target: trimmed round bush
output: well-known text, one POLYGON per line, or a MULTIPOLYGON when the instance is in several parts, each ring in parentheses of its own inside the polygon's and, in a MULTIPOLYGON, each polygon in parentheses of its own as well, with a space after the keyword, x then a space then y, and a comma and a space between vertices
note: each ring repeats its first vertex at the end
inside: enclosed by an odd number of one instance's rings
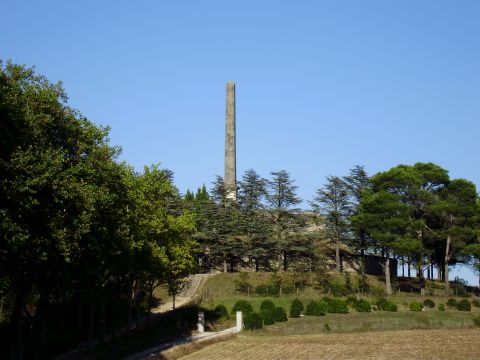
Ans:
POLYGON ((371 303, 368 301, 363 299, 359 299, 361 300, 357 300, 353 305, 353 308, 358 312, 371 312, 371 303))
POLYGON ((261 311, 269 310, 273 311, 275 308, 275 304, 270 300, 263 300, 260 306, 261 311))
POLYGON ((429 299, 425 299, 423 302, 423 306, 425 307, 434 308, 435 306, 435 304, 433 300, 429 299))
POLYGON ((439 311, 445 311, 445 305, 443 304, 438 304, 437 307, 439 311))
POLYGON ((414 311, 419 312, 417 311, 422 311, 423 307, 423 304, 419 302, 415 302, 415 301, 411 303, 410 302, 409 309, 410 307, 410 311, 414 311))
POLYGON ((244 317, 246 317, 246 315, 253 312, 253 308, 249 301, 243 300, 238 300, 235 304, 232 309, 232 314, 234 314, 238 311, 240 311, 242 312, 244 317))
POLYGON ((261 317, 258 313, 252 312, 250 312, 245 316, 244 321, 244 326, 246 330, 253 330, 262 329, 263 327, 263 322, 261 317))
POLYGON ((474 300, 472 300, 472 305, 476 307, 480 307, 480 301, 476 299, 474 300))
POLYGON ((469 311, 471 310, 471 306, 470 302, 466 299, 463 299, 459 301, 457 305, 457 309, 460 311, 469 311))
POLYGON ((347 305, 354 306, 354 305, 357 301, 357 298, 352 296, 348 296, 350 297, 347 297, 346 301, 347 305))
POLYGON ((275 321, 278 322, 286 322, 288 319, 286 311, 281 307, 275 307, 275 308, 273 312, 275 321))
POLYGON ((260 315, 264 325, 273 325, 275 322, 274 307, 273 309, 269 309, 261 310, 260 315))
POLYGON ((229 315, 227 310, 225 306, 221 304, 220 304, 215 307, 214 311, 218 319, 229 319, 229 315))
POLYGON ((396 312, 399 310, 398 309, 397 305, 393 302, 382 297, 380 298, 378 298, 373 304, 377 306, 378 310, 392 312, 396 312))
POLYGON ((457 307, 457 301, 455 299, 451 298, 447 301, 447 305, 451 307, 457 307))
POLYGON ((332 310, 334 310, 334 313, 338 313, 343 314, 348 313, 348 308, 347 304, 344 300, 337 298, 335 298, 332 303, 332 310))
POLYGON ((326 310, 327 306, 326 305, 323 301, 321 302, 317 302, 312 300, 308 304, 306 308, 305 314, 308 315, 317 316, 321 316, 326 314, 326 310))
POLYGON ((300 316, 304 309, 304 306, 302 302, 298 299, 294 299, 292 302, 290 310, 290 316, 295 318, 300 317, 300 316))

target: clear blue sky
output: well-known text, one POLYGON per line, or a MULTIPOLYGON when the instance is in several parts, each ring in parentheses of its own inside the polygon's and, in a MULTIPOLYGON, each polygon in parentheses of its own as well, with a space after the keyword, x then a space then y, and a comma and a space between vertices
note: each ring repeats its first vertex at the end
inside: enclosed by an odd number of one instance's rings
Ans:
POLYGON ((122 158, 139 170, 145 165, 157 163, 174 171, 177 185, 182 192, 212 182, 216 174, 223 175, 225 98, 225 82, 231 78, 237 85, 237 166, 239 175, 251 167, 265 177, 273 170, 286 169, 295 178, 302 198, 309 201, 328 175, 343 175, 356 164, 363 164, 371 175, 401 163, 410 164, 420 161, 431 161, 449 170, 452 177, 463 177, 480 184, 477 143, 480 126, 480 1, 405 0, 391 1, 206 1, 29 1, 15 0, 1 3, 0 58, 34 66, 53 81, 62 80, 70 98, 70 103, 95 123, 112 126, 111 143, 123 147, 122 158))

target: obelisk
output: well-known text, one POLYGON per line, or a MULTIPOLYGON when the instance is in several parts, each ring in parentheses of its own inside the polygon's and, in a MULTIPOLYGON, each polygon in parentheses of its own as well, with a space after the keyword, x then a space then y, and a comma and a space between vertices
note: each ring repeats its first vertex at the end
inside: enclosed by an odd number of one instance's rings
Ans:
POLYGON ((235 83, 231 80, 226 83, 226 120, 225 143, 225 167, 224 182, 226 194, 226 198, 235 201, 237 197, 236 176, 236 136, 235 113, 235 83))

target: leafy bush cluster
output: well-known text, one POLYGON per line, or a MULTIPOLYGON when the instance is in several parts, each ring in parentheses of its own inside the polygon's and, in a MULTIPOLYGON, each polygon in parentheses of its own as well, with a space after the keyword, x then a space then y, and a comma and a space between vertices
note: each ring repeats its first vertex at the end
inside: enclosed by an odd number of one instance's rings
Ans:
POLYGON ((328 297, 324 297, 322 301, 326 303, 327 305, 327 312, 330 313, 348 313, 348 307, 346 301, 342 300, 343 299, 335 298, 333 299, 328 297))
POLYGON ((443 304, 438 304, 437 308, 438 308, 439 311, 445 311, 445 305, 443 304))
POLYGON ((245 314, 244 321, 244 326, 246 330, 253 330, 262 329, 263 327, 263 322, 261 317, 258 313, 252 312, 245 314))
POLYGON ((302 302, 298 299, 294 299, 292 302, 290 310, 290 316, 294 318, 299 318, 302 313, 304 309, 304 306, 302 302))
POLYGON ((456 299, 451 298, 447 301, 447 305, 450 307, 457 307, 457 303, 456 299))
POLYGON ((286 311, 281 307, 275 307, 274 312, 274 316, 275 322, 285 322, 288 320, 286 311))
POLYGON ((232 314, 235 314, 237 311, 241 311, 243 314, 245 318, 246 316, 246 315, 253 312, 253 308, 251 304, 248 301, 244 300, 238 300, 234 305, 232 309, 232 314))
POLYGON ((360 312, 371 312, 371 309, 372 307, 370 302, 366 300, 362 299, 358 300, 353 304, 353 308, 357 311, 360 312))
POLYGON ((305 313, 306 315, 319 316, 325 315, 327 311, 328 306, 326 302, 322 301, 318 302, 313 300, 307 305, 305 313))
POLYGON ((397 305, 393 302, 383 297, 379 297, 374 301, 374 305, 378 308, 376 309, 383 311, 396 312, 399 310, 398 309, 397 305))
POLYGON ((225 306, 221 304, 215 307, 214 311, 218 319, 222 320, 225 319, 229 319, 229 315, 227 310, 225 306))
POLYGON ((419 302, 414 301, 412 302, 411 302, 409 306, 411 312, 412 311, 416 311, 416 312, 424 310, 423 309, 423 304, 419 302))
POLYGON ((435 307, 435 304, 433 300, 429 299, 425 299, 423 302, 423 305, 424 307, 433 308, 435 307))
POLYGON ((260 310, 260 317, 262 318, 264 326, 265 325, 271 325, 275 323, 275 313, 274 315, 275 308, 275 304, 270 300, 265 300, 261 303, 260 310))
POLYGON ((461 299, 457 304, 457 309, 460 311, 469 311, 471 310, 471 306, 470 302, 466 299, 461 299))
POLYGON ((476 299, 474 300, 472 300, 472 305, 476 307, 480 307, 480 301, 476 299))

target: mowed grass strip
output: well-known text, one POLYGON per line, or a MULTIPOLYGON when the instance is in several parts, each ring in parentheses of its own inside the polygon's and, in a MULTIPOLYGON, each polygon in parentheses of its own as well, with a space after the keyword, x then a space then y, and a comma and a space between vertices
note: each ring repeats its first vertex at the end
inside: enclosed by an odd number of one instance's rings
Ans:
POLYGON ((285 336, 269 336, 256 337, 240 335, 232 340, 218 343, 186 356, 181 359, 187 360, 191 359, 220 360, 227 359, 236 360, 253 359, 257 360, 268 359, 297 359, 301 360, 320 359, 341 359, 364 360, 389 359, 393 360, 414 359, 463 359, 480 359, 480 348, 478 344, 480 340, 480 329, 448 329, 444 330, 411 330, 376 332, 337 334, 328 334, 285 336))

